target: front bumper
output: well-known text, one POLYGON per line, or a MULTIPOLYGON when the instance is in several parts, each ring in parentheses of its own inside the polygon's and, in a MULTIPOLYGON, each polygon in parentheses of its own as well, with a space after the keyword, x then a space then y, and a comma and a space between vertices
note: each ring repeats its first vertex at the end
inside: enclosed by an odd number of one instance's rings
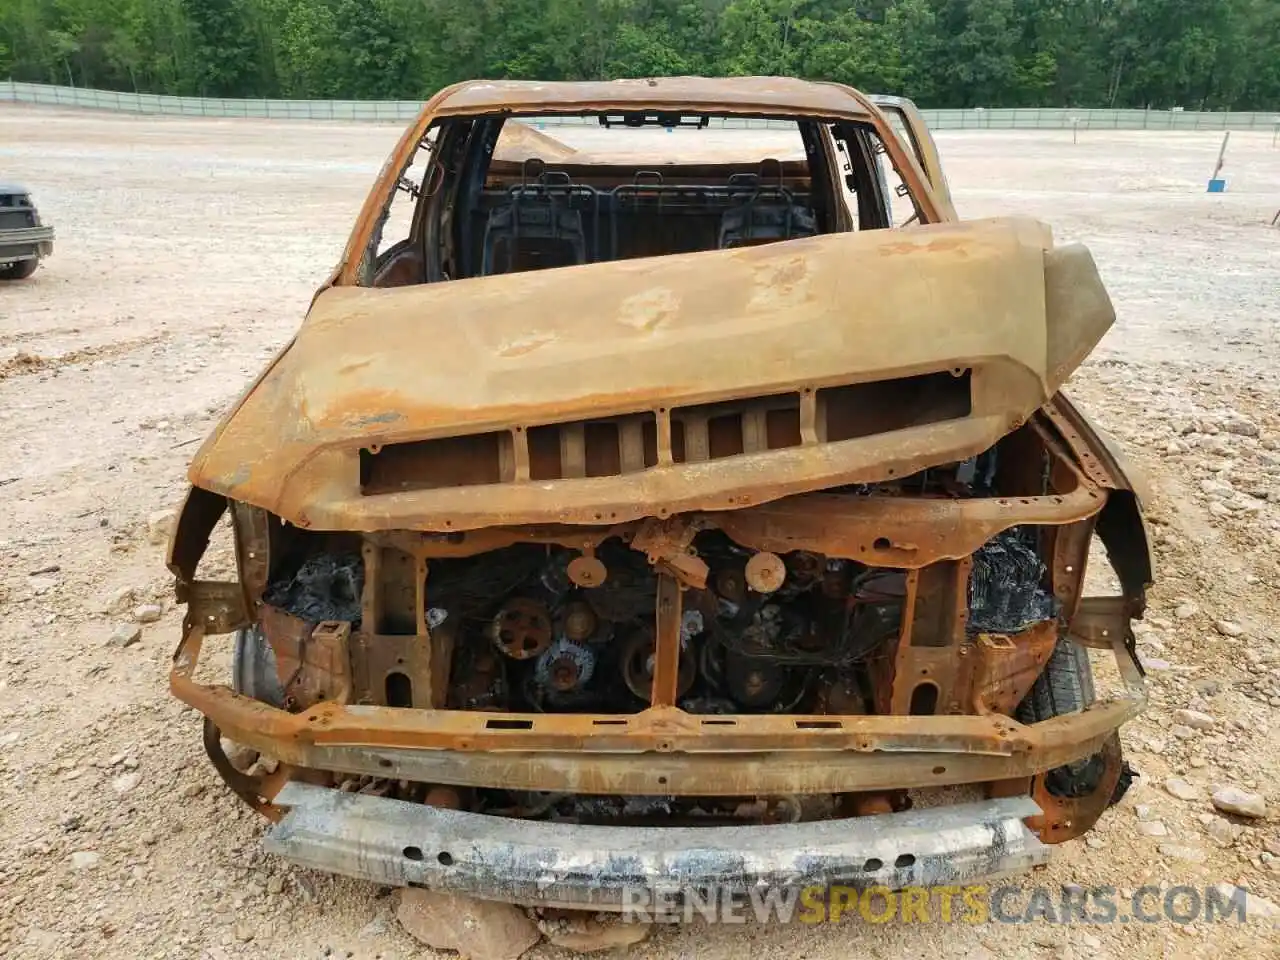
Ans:
POLYGON ((1001 714, 914 716, 691 715, 674 707, 654 707, 635 715, 511 714, 452 710, 407 709, 322 702, 298 714, 193 679, 203 639, 201 628, 191 625, 176 655, 169 686, 176 697, 202 713, 221 735, 294 767, 446 785, 589 794, 671 796, 744 796, 882 791, 1022 779, 1094 754, 1146 705, 1143 684, 1132 656, 1116 629, 1103 642, 1112 648, 1129 695, 1095 703, 1085 710, 1026 725, 1001 714))
POLYGON ((18 229, 0 230, 0 263, 4 263, 41 258, 51 254, 54 237, 54 228, 47 226, 40 226, 18 229))
POLYGON ((513 820, 337 791, 294 782, 285 786, 275 801, 290 811, 267 835, 266 850, 301 865, 387 885, 427 887, 480 898, 571 908, 610 910, 647 906, 656 892, 703 898, 831 886, 903 888, 963 884, 1021 872, 1047 860, 1049 851, 1022 822, 1041 811, 1027 796, 849 819, 764 826, 674 827, 612 827, 513 820))

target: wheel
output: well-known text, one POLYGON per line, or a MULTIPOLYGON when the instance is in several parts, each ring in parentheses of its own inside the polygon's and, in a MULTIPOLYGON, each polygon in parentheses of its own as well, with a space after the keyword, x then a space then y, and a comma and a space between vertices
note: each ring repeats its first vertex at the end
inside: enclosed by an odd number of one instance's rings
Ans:
POLYGON ((254 625, 236 632, 232 666, 232 688, 236 692, 279 708, 284 706, 284 690, 279 678, 276 661, 273 650, 258 626, 254 625))
POLYGON ((26 279, 33 275, 38 265, 38 259, 32 259, 14 262, 0 267, 0 280, 19 280, 26 279))
MULTIPOLYGON (((1017 718, 1023 723, 1034 723, 1083 709, 1095 701, 1095 690, 1087 649, 1065 638, 1061 638, 1040 676, 1017 710, 1017 718)), ((1076 798, 1088 796, 1097 789, 1105 773, 1105 761, 1100 753, 1045 772, 1045 786, 1054 796, 1076 798)))
POLYGON ((1018 719, 1023 722, 1033 723, 1083 709, 1095 700, 1094 684, 1087 649, 1063 637, 1057 643, 1053 653, 1031 690, 1018 707, 1018 719))
MULTIPOLYGON (((1080 836, 1091 829, 1103 812, 1122 797, 1134 774, 1124 762, 1118 734, 1113 733, 1094 754, 1044 772, 1033 779, 1031 794, 1043 813, 1027 822, 1044 843, 1059 843, 1080 836)), ((1095 690, 1087 649, 1062 637, 1032 689, 1016 711, 1017 719, 1026 723, 1034 723, 1083 709, 1095 701, 1095 690)))

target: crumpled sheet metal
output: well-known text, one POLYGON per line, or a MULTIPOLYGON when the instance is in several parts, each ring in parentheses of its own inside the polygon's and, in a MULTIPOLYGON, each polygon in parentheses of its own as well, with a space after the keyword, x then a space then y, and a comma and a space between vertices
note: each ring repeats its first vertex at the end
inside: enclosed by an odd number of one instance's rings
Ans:
POLYGON ((1021 822, 1040 811, 1029 797, 1007 798, 850 819, 758 826, 682 827, 616 827, 520 821, 336 791, 295 782, 283 788, 274 803, 292 809, 266 837, 265 850, 306 867, 340 873, 381 884, 422 886, 490 899, 602 910, 622 908, 625 887, 680 890, 733 889, 742 892, 839 884, 858 888, 956 885, 1022 872, 1048 859, 1049 852, 1021 822))
POLYGON ((770 245, 387 289, 335 287, 320 293, 298 336, 197 454, 190 471, 192 483, 315 529, 474 529, 501 523, 580 522, 700 509, 731 509, 844 483, 875 482, 985 451, 1044 404, 1115 319, 1092 259, 1082 246, 1051 247, 1047 229, 1036 221, 1012 218, 827 236, 770 245), (510 432, 517 462, 531 427, 654 410, 660 433, 672 407, 972 368, 969 416, 826 444, 815 437, 801 446, 692 463, 660 462, 638 474, 536 482, 506 482, 362 496, 357 462, 360 448, 489 432, 510 432))

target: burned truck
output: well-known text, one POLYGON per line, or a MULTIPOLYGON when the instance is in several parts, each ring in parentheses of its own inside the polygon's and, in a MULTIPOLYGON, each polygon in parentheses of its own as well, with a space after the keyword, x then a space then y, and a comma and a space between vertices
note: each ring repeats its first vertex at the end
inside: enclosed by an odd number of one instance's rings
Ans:
POLYGON ((203 715, 205 749, 229 788, 272 822, 266 848, 299 863, 376 881, 528 904, 618 909, 628 885, 761 889, 781 884, 928 885, 1010 874, 1044 861, 1051 846, 1088 831, 1126 782, 1117 729, 1144 706, 1143 682, 1131 641, 1153 574, 1139 495, 1118 453, 1059 389, 1115 320, 1092 256, 1029 218, 959 220, 932 139, 913 104, 832 84, 773 78, 667 79, 586 83, 469 82, 440 91, 406 132, 376 180, 332 278, 319 290, 301 327, 198 450, 168 556, 185 619, 171 674, 171 692, 203 715), (218 581, 197 573, 212 536, 231 539, 239 575, 218 581), (230 678, 200 672, 204 646, 234 649, 230 678), (1110 565, 1115 595, 1085 592, 1089 564, 1110 565), (1095 691, 1089 652, 1116 671, 1095 691))

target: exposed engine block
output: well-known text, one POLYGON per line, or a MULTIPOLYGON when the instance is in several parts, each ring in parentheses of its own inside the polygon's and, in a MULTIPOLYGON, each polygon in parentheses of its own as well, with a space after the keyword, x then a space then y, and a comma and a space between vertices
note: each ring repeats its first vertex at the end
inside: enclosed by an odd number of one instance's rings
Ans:
MULTIPOLYGON (((447 702, 460 708, 555 712, 636 712, 647 707, 654 669, 654 613, 658 579, 652 559, 621 538, 610 538, 589 556, 561 547, 521 544, 463 558, 433 560, 429 568, 427 618, 432 628, 447 622, 456 630, 447 702)), ((844 711, 859 712, 875 702, 868 665, 883 660, 902 623, 906 573, 797 550, 781 556, 748 550, 715 529, 695 533, 686 556, 691 569, 705 568, 705 587, 686 589, 680 626, 678 705, 693 713, 774 713, 822 711, 836 695, 844 711)), ((1056 615, 1054 599, 1043 587, 1044 565, 1027 535, 1015 529, 998 535, 974 554, 969 586, 969 633, 1013 633, 1056 615)), ((364 573, 359 554, 319 552, 270 585, 265 599, 306 620, 346 619, 358 625, 364 573)))

